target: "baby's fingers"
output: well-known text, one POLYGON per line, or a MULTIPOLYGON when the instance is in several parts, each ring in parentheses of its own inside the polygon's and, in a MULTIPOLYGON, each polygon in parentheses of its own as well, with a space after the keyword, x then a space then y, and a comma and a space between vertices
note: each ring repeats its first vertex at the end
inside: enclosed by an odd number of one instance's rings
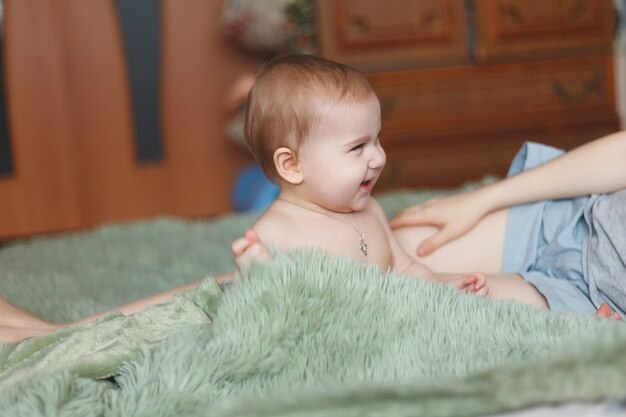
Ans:
POLYGON ((487 297, 489 294, 489 288, 485 285, 479 288, 476 285, 474 288, 474 295, 478 296, 487 297))
POLYGON ((244 236, 239 238, 232 243, 231 248, 232 252, 235 257, 236 258, 242 256, 244 252, 245 252, 249 245, 249 243, 248 239, 244 236))
POLYGON ((248 242, 251 244, 255 243, 259 243, 261 242, 260 238, 256 232, 252 229, 247 229, 244 234, 244 237, 247 238, 248 242))
POLYGON ((489 289, 486 283, 486 278, 484 274, 480 273, 472 273, 461 278, 461 285, 460 289, 468 293, 471 293, 478 296, 487 296, 489 293, 489 289))
POLYGON ((449 282, 456 288, 460 291, 469 292, 474 292, 475 282, 476 284, 476 279, 472 276, 458 276, 449 282))
POLYGON ((264 251, 265 249, 260 240, 257 233, 251 229, 245 230, 244 236, 239 238, 232 243, 231 249, 237 263, 240 263, 244 255, 248 258, 257 254, 264 251), (255 246, 259 246, 255 249, 254 248, 255 246))
POLYGON ((253 243, 248 249, 245 254, 247 260, 256 261, 264 261, 271 260, 273 257, 267 248, 260 242, 253 243))
POLYGON ((477 272, 470 274, 476 278, 476 284, 475 284, 477 289, 483 288, 486 284, 487 282, 487 278, 485 274, 483 273, 477 272))
POLYGON ((233 254, 235 258, 235 262, 238 268, 244 264, 253 261, 264 261, 271 260, 273 256, 266 246, 261 241, 257 233, 251 229, 248 229, 244 234, 244 236, 236 240, 231 247, 233 254))
POLYGON ((469 274, 461 277, 462 282, 464 286, 467 286, 476 284, 478 282, 478 278, 473 274, 469 274))

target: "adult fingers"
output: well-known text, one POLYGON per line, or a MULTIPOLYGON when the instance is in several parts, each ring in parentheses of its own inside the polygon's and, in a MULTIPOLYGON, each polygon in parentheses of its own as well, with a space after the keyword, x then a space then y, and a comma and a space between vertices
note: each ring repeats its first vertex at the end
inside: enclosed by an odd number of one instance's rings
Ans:
POLYGON ((429 218, 428 213, 424 211, 422 206, 414 206, 406 209, 397 214, 389 223, 392 229, 410 226, 425 225, 431 225, 436 224, 433 220, 429 218))
POLYGON ((439 231, 431 236, 427 238, 420 243, 417 248, 417 254, 421 257, 427 256, 435 251, 440 247, 444 245, 455 238, 454 234, 448 229, 444 227, 444 228, 439 231))

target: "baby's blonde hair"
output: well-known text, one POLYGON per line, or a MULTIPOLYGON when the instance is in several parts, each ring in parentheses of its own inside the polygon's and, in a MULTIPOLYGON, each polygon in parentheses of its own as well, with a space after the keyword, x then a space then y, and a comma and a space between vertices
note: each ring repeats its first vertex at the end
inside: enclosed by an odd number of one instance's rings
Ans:
POLYGON ((375 94, 370 84, 360 72, 346 65, 311 55, 294 54, 285 56, 272 60, 261 69, 257 75, 248 96, 245 120, 245 138, 250 150, 268 178, 274 181, 278 175, 273 160, 273 152, 280 147, 287 147, 296 152, 310 133, 311 128, 320 121, 320 109, 325 105, 347 100, 355 102, 363 101, 375 94))

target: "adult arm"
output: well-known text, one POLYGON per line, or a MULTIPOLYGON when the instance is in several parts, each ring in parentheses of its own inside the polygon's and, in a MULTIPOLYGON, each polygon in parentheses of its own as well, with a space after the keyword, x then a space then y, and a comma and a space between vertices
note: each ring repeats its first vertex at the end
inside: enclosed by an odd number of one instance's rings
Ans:
POLYGON ((568 152, 553 160, 519 174, 485 186, 473 191, 432 200, 420 205, 410 207, 404 210, 391 221, 392 228, 420 225, 433 225, 441 229, 421 244, 418 253, 422 256, 432 252, 444 244, 464 234, 472 228, 487 214, 496 210, 547 199, 572 198, 588 194, 612 192, 626 187, 626 131, 609 135, 588 143, 568 152))

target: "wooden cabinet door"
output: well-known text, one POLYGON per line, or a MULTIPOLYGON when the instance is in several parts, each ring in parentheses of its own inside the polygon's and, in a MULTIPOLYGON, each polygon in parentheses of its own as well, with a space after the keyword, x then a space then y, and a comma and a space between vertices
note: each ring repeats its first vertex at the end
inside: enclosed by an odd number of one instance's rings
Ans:
POLYGON ((229 82, 221 80, 231 64, 215 59, 220 32, 215 23, 219 14, 219 2, 199 0, 152 2, 150 7, 160 7, 160 51, 158 96, 163 153, 160 160, 146 162, 139 159, 136 150, 136 116, 133 111, 127 50, 113 1, 89 2, 82 0, 65 0, 63 9, 68 64, 72 72, 72 109, 75 122, 75 131, 81 146, 81 167, 82 179, 81 200, 86 223, 90 225, 108 221, 151 217, 159 215, 208 216, 230 211, 230 191, 237 170, 249 156, 225 140, 224 127, 225 116, 221 99, 229 82))
POLYGON ((167 145, 164 149, 166 155, 163 159, 143 163, 137 156, 135 143, 136 137, 129 72, 122 33, 113 1, 85 2, 81 0, 65 0, 57 5, 65 33, 65 57, 68 69, 72 76, 69 88, 71 99, 71 108, 78 148, 78 161, 81 178, 80 196, 85 223, 89 225, 108 221, 142 217, 173 212, 175 207, 175 193, 171 192, 171 180, 167 145))
POLYGON ((247 69, 256 68, 256 61, 245 59, 224 42, 217 25, 221 2, 198 0, 151 2, 160 9, 159 121, 162 132, 162 158, 148 162, 140 160, 137 155, 135 119, 127 53, 115 1, 64 0, 60 1, 6 0, 6 66, 13 172, 0 177, 0 239, 39 233, 81 228, 111 221, 141 219, 165 215, 190 216, 210 216, 230 211, 231 188, 238 170, 251 161, 249 155, 226 140, 224 129, 227 118, 223 98, 237 76, 247 69))
POLYGON ((475 0, 476 28, 476 60, 486 62, 516 59, 533 59, 549 57, 572 56, 610 52, 615 28, 612 0, 475 0))
POLYGON ((464 2, 456 0, 321 0, 317 2, 317 12, 321 51, 323 56, 351 65, 364 71, 417 68, 415 67, 447 65, 468 62, 468 44, 466 39, 464 2))
POLYGON ((8 104, 8 115, 11 137, 10 156, 12 171, 0 177, 0 237, 9 237, 74 228, 82 223, 78 190, 82 179, 78 174, 76 163, 76 145, 69 109, 68 79, 64 60, 62 31, 52 2, 42 2, 38 0, 20 0, 7 3, 5 10, 4 53, 6 97, 8 104))

